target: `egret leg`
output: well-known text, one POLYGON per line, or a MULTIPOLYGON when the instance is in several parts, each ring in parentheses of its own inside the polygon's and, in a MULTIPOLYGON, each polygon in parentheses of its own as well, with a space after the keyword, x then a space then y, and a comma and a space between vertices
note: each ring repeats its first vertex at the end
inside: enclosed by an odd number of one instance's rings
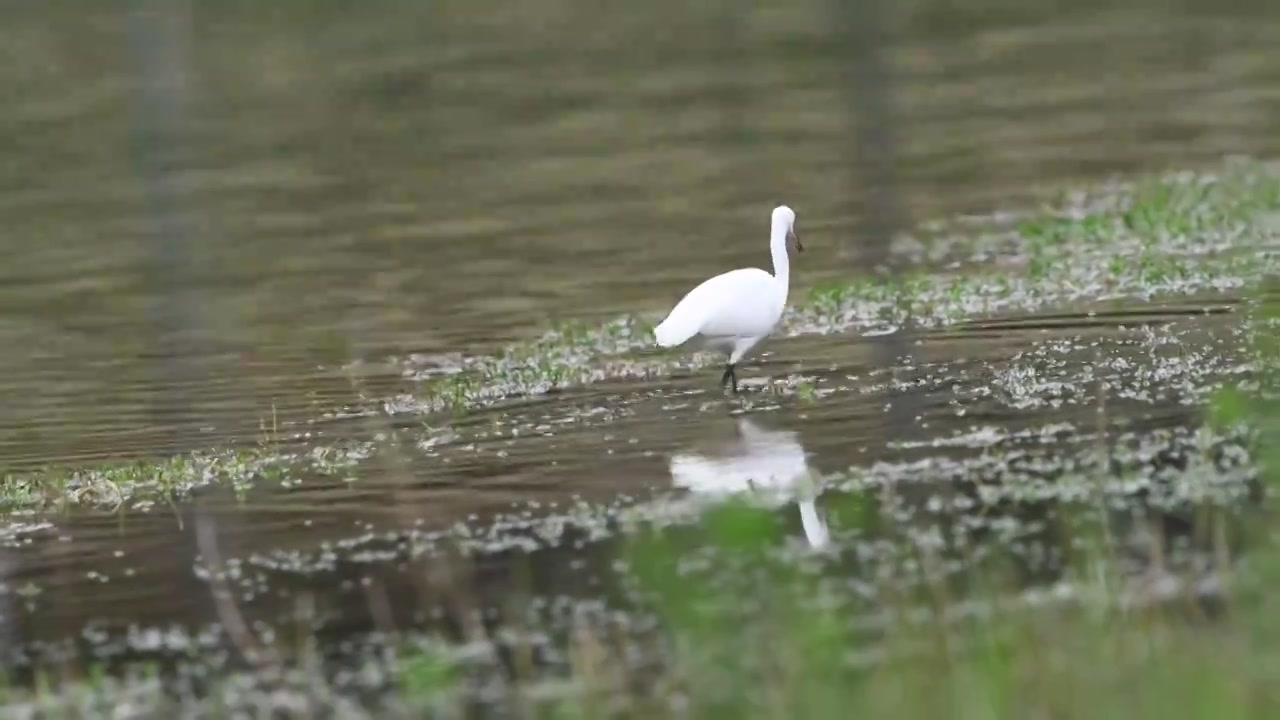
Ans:
POLYGON ((734 394, 738 394, 738 389, 735 369, 735 364, 731 363, 726 364, 724 372, 721 379, 721 385, 731 384, 732 391, 734 394))

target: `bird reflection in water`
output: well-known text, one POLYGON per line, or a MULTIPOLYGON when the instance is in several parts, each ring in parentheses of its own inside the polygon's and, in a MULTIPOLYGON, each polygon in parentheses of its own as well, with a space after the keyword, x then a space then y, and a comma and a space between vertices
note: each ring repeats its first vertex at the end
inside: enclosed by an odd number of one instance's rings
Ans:
POLYGON ((826 548, 830 541, 827 525, 818 512, 815 502, 818 490, 808 467, 806 455, 795 432, 766 430, 745 416, 737 416, 738 438, 707 454, 690 452, 678 453, 671 457, 669 466, 675 485, 701 496, 725 496, 749 491, 778 503, 793 501, 798 505, 804 531, 812 548, 826 548))

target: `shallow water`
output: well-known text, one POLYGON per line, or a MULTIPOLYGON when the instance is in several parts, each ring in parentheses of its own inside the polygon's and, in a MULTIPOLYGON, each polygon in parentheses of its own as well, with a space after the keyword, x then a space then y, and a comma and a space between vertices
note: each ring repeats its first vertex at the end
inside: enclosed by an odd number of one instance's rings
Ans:
MULTIPOLYGON (((826 516, 833 505, 870 493, 845 474, 851 467, 904 481, 903 506, 875 506, 886 516, 967 517, 975 498, 990 497, 997 517, 977 516, 974 545, 1026 545, 1025 584, 1053 582, 1057 537, 1046 531, 1064 497, 1033 480, 1063 476, 1092 445, 1110 442, 1140 470, 1116 499, 1180 537, 1187 498, 1159 475, 1195 442, 1169 433, 1198 425, 1207 387, 1237 372, 1239 297, 1229 293, 1147 301, 1081 302, 923 331, 911 366, 884 367, 875 336, 853 330, 770 340, 742 375, 750 391, 739 401, 720 396, 712 368, 610 375, 588 385, 452 413, 423 414, 381 403, 418 387, 404 373, 433 374, 569 319, 596 322, 624 313, 657 313, 713 269, 764 262, 764 214, 779 200, 795 206, 807 251, 796 260, 794 297, 826 281, 850 282, 882 257, 868 237, 868 188, 853 141, 848 46, 824 3, 673 8, 660 3, 617 17, 550 0, 520 12, 481 12, 474 4, 388 5, 377 12, 285 4, 268 14, 247 3, 192 3, 189 17, 54 5, 9 10, 0 41, 34 61, 0 70, 14 98, 0 128, 0 248, 0 469, 147 456, 214 447, 330 447, 335 469, 236 489, 215 484, 171 505, 13 515, 0 539, 0 630, 12 666, 54 665, 61 656, 191 658, 235 665, 244 636, 293 650, 295 635, 315 634, 333 656, 374 628, 425 628, 464 638, 476 617, 489 629, 512 596, 544 603, 542 618, 605 602, 626 606, 615 571, 623 546, 616 525, 633 514, 676 525, 699 506, 696 477, 806 472, 817 496, 812 510, 779 498, 799 558, 810 544, 872 549, 839 567, 845 578, 874 570, 876 543, 826 516), (885 418, 889 404, 909 407, 910 436, 890 436, 885 418)), ((1074 184, 1124 174, 1212 164, 1227 152, 1271 156, 1280 148, 1280 14, 1267 2, 1236 13, 1136 2, 1129 9, 992 2, 961 11, 926 2, 901 5, 889 46, 898 103, 899 198, 909 219, 927 221, 1016 210, 1074 184)))
MULTIPOLYGON (((624 312, 659 312, 712 269, 765 262, 765 217, 776 201, 795 205, 808 247, 794 274, 798 294, 826 279, 846 281, 876 258, 861 208, 874 194, 862 180, 852 129, 858 113, 848 70, 850 51, 824 3, 715 5, 696 10, 655 5, 618 17, 566 0, 546 0, 521 13, 489 12, 454 2, 367 12, 289 3, 265 15, 248 4, 191 3, 188 16, 51 5, 10 10, 2 32, 5 45, 32 60, 11 65, 0 184, 0 238, 6 257, 0 281, 0 450, 5 464, 146 453, 156 448, 251 440, 264 416, 303 417, 353 394, 347 379, 316 369, 396 354, 489 353, 514 338, 535 336, 555 319, 600 319, 624 312)), ((1194 167, 1227 153, 1274 154, 1280 107, 1275 8, 1260 0, 1232 13, 1150 2, 1123 9, 992 2, 959 11, 941 3, 916 2, 893 16, 890 52, 898 107, 899 198, 908 218, 921 221, 1014 208, 1048 190, 1120 173, 1194 167)))

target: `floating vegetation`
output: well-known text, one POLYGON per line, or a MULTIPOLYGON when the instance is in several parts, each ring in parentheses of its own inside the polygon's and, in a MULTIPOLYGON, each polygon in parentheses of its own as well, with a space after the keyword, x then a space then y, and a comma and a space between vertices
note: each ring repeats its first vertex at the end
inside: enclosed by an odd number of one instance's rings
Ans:
POLYGON ((933 241, 946 245, 949 254, 963 257, 962 270, 950 273, 922 272, 894 281, 869 278, 855 284, 814 289, 811 304, 794 312, 788 332, 829 332, 882 323, 898 325, 909 321, 923 327, 946 325, 1000 313, 1031 313, 1046 307, 1215 292, 1237 293, 1275 271, 1280 238, 1280 169, 1258 162, 1229 163, 1220 174, 1182 173, 1070 195, 1064 205, 1024 220, 1016 228, 977 237, 971 248, 965 238, 944 238, 933 241))
POLYGON ((173 502, 199 488, 217 484, 242 493, 259 483, 272 483, 285 488, 299 484, 304 477, 346 477, 356 465, 375 453, 372 440, 328 445, 315 445, 286 451, 275 445, 231 450, 204 451, 158 459, 71 469, 51 468, 30 472, 6 474, 0 482, 0 510, 14 513, 87 507, 114 511, 122 509, 146 510, 159 503, 173 502))

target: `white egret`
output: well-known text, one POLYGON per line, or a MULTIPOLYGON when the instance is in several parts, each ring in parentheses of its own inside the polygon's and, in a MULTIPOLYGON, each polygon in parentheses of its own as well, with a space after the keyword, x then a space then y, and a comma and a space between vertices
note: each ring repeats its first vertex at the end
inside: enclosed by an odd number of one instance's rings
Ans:
POLYGON ((770 244, 774 270, 773 274, 757 268, 736 269, 708 279, 686 294, 655 329, 656 342, 663 347, 679 346, 697 335, 702 347, 722 351, 728 356, 721 384, 732 383, 732 392, 737 393, 736 365, 750 350, 773 330, 785 307, 789 288, 789 243, 798 253, 804 249, 794 228, 796 215, 791 208, 781 204, 772 211, 770 244))

